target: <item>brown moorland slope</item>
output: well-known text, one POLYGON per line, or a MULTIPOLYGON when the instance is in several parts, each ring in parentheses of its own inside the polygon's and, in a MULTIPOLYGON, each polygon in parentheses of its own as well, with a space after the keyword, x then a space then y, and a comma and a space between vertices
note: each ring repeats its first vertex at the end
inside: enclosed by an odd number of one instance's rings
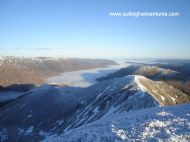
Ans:
POLYGON ((136 80, 140 86, 141 86, 143 90, 148 92, 150 94, 163 106, 173 105, 178 104, 190 102, 190 96, 189 96, 185 94, 179 90, 171 86, 170 86, 166 83, 162 81, 154 81, 147 78, 143 76, 136 75, 136 80))
POLYGON ((3 86, 7 86, 13 84, 33 84, 38 85, 44 83, 45 79, 52 76, 57 75, 64 72, 73 71, 84 69, 88 69, 100 67, 104 67, 108 65, 111 65, 116 64, 115 62, 110 60, 96 59, 88 59, 68 58, 60 58, 40 57, 31 58, 17 57, 1 57, 0 60, 0 85, 3 86))

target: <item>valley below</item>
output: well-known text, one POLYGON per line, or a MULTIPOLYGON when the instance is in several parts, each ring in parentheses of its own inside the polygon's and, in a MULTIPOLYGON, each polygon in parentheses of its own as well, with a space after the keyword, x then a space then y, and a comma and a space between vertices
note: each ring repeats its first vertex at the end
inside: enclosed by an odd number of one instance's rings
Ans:
POLYGON ((96 83, 97 83, 97 78, 107 76, 107 75, 116 71, 121 68, 129 66, 129 64, 124 60, 113 60, 118 64, 114 65, 109 65, 105 67, 92 69, 88 69, 84 70, 74 71, 63 73, 60 75, 48 78, 47 81, 47 83, 52 84, 59 84, 57 85, 64 84, 69 86, 82 87, 87 87, 92 85, 96 83))

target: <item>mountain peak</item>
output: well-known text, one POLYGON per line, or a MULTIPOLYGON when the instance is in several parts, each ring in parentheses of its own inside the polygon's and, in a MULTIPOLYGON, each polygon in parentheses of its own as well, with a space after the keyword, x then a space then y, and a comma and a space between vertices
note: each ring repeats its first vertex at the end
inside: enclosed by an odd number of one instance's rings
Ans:
POLYGON ((139 75, 135 75, 135 80, 139 87, 140 88, 144 91, 148 92, 151 95, 162 105, 164 106, 167 105, 173 105, 175 104, 188 102, 190 101, 190 97, 185 94, 179 90, 173 87, 162 81, 154 81, 147 78, 143 76, 139 75))

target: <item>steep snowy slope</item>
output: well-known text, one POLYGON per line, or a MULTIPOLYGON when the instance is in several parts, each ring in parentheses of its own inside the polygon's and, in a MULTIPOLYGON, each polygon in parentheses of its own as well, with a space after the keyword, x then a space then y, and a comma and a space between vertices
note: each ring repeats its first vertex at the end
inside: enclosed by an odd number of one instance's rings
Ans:
POLYGON ((95 90, 97 89, 102 91, 95 93, 99 95, 81 112, 77 112, 72 119, 69 120, 69 127, 66 128, 66 130, 74 128, 94 121, 99 119, 105 115, 116 113, 120 113, 124 111, 130 111, 137 110, 145 108, 158 106, 160 105, 164 106, 165 105, 173 105, 179 103, 183 103, 190 102, 190 97, 184 94, 180 91, 170 86, 163 82, 159 82, 153 81, 142 76, 124 76, 126 77, 118 78, 102 82, 87 89, 91 90, 95 90))
POLYGON ((38 88, 33 89, 28 92, 24 97, 20 98, 13 102, 0 109, 0 129, 4 135, 4 141, 8 142, 17 141, 38 141, 43 139, 45 133, 61 134, 81 126, 91 123, 108 116, 113 116, 120 113, 158 106, 163 105, 171 105, 176 103, 174 102, 183 103, 189 100, 177 100, 181 97, 175 97, 171 94, 182 96, 180 95, 185 95, 179 91, 173 88, 166 90, 171 87, 166 84, 160 83, 150 80, 141 76, 124 76, 126 77, 111 79, 113 80, 103 81, 90 87, 86 88, 69 87, 69 86, 62 87, 50 85, 44 85, 38 88), (165 97, 165 101, 170 103, 165 104, 160 103, 160 96, 165 97), (163 93, 161 88, 164 88, 164 91, 172 97, 167 97, 162 94, 157 94, 160 92, 163 93), (171 101, 174 97, 176 101, 171 101), (158 93, 154 93, 153 90, 158 93))
POLYGON ((115 142, 124 141, 128 142, 145 141, 152 142, 156 141, 165 142, 188 142, 190 139, 190 104, 186 104, 182 105, 178 105, 170 107, 158 107, 141 110, 137 111, 129 112, 125 112, 118 115, 114 114, 115 115, 110 115, 92 123, 80 127, 61 135, 51 135, 51 133, 44 133, 45 138, 42 142, 54 142, 52 141, 61 142, 73 142, 77 141, 86 142, 115 142))
POLYGON ((76 112, 72 118, 68 121, 68 127, 66 127, 65 131, 75 128, 80 126, 94 121, 97 120, 106 115, 116 113, 120 113, 124 111, 129 111, 141 109, 150 107, 159 106, 160 104, 149 94, 140 88, 135 79, 135 76, 126 76, 126 77, 105 81, 93 86, 86 89, 86 91, 93 95, 98 97, 92 99, 94 100, 81 111, 76 112))

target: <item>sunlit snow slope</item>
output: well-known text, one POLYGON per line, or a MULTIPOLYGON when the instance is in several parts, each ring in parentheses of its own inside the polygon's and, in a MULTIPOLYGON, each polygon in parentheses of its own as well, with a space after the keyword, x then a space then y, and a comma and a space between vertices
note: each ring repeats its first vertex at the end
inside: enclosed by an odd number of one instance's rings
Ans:
POLYGON ((170 107, 158 107, 152 108, 131 112, 125 112, 118 115, 114 114, 115 115, 110 115, 92 123, 87 125, 85 125, 61 135, 52 135, 49 133, 44 134, 45 138, 42 142, 51 142, 55 141, 60 142, 73 142, 77 141, 86 142, 111 142, 128 141, 126 142, 147 141, 152 142, 156 141, 165 142, 165 141, 169 142, 173 141, 174 142, 188 142, 190 139, 190 104, 186 104, 182 105, 178 105, 170 107))

